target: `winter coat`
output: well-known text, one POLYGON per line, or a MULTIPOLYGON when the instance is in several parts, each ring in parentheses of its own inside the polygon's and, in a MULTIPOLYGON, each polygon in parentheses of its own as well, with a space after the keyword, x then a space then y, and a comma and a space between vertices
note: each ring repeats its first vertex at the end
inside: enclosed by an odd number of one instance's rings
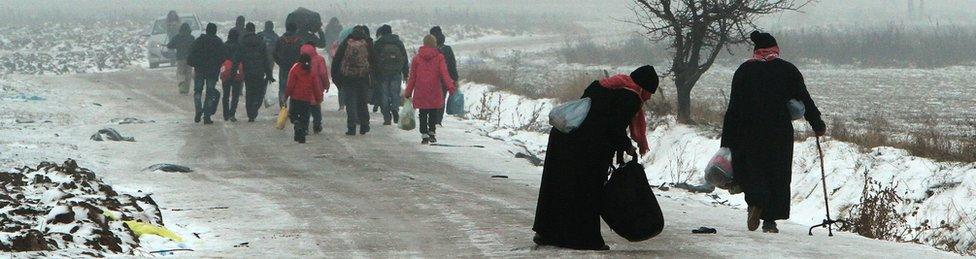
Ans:
MULTIPOLYGON (((333 58, 331 65, 330 71, 334 81, 338 87, 343 87, 343 82, 350 80, 367 80, 370 78, 347 78, 341 74, 341 68, 343 60, 349 41, 356 40, 351 36, 339 45, 333 58)), ((366 41, 369 57, 368 63, 371 70, 375 69, 375 58, 373 44, 373 40, 367 37, 360 39, 366 41)))
POLYGON ((446 61, 448 72, 449 70, 450 77, 453 81, 457 81, 459 78, 457 67, 457 63, 455 55, 451 46, 445 45, 439 45, 438 49, 444 56, 446 61))
POLYGON ((302 36, 292 32, 287 32, 280 37, 275 45, 273 56, 275 61, 279 67, 291 67, 291 65, 295 63, 300 55, 300 46, 304 44, 302 42, 301 44, 302 36))
MULTIPOLYGON (((398 69, 400 73, 398 73, 404 77, 407 77, 409 73, 409 66, 408 57, 405 49, 404 44, 401 40, 398 35, 394 34, 390 34, 379 37, 374 44, 375 52, 379 53, 382 46, 386 44, 390 44, 394 46, 399 49, 398 54, 403 61, 402 68, 398 69)), ((387 78, 397 76, 397 74, 387 74, 386 69, 382 69, 385 67, 385 64, 377 64, 377 76, 381 78, 387 78)))
POLYGON ((733 77, 728 109, 726 113, 722 133, 721 147, 729 147, 732 153, 732 161, 735 180, 743 189, 747 203, 752 206, 757 206, 763 209, 762 219, 767 220, 789 219, 790 201, 790 188, 793 152, 794 130, 787 102, 791 99, 797 99, 805 105, 805 118, 816 132, 826 129, 819 110, 809 95, 802 75, 794 65, 781 59, 774 59, 769 61, 749 61, 742 64, 736 71, 733 77))
POLYGON ((243 37, 237 52, 237 59, 234 61, 243 65, 245 71, 244 75, 246 79, 273 78, 271 69, 266 50, 266 46, 264 43, 263 38, 254 33, 246 33, 243 37))
POLYGON ((316 105, 321 103, 323 99, 323 93, 320 86, 319 78, 314 71, 314 65, 307 71, 300 63, 296 63, 291 68, 289 72, 286 86, 285 95, 292 99, 308 102, 313 105, 316 105))
POLYGON ((203 34, 194 41, 189 55, 187 59, 188 64, 195 68, 196 73, 206 76, 216 78, 218 74, 223 61, 229 57, 228 52, 220 38, 213 34, 203 34))
POLYGON ((266 26, 265 30, 257 34, 264 40, 264 42, 267 48, 273 51, 273 49, 276 44, 276 43, 280 37, 279 36, 273 29, 273 27, 268 27, 266 26))
POLYGON ((179 33, 170 39, 167 45, 167 49, 175 49, 177 53, 175 58, 178 60, 186 60, 189 55, 194 41, 194 37, 191 33, 191 29, 189 24, 184 23, 180 28, 179 33))
POLYGON ((326 63, 325 58, 318 54, 316 49, 314 46, 306 44, 301 47, 301 53, 307 55, 311 56, 311 69, 316 78, 318 89, 319 92, 323 92, 329 89, 331 83, 329 76, 328 67, 326 63))
POLYGON ((339 34, 343 29, 342 25, 337 22, 334 23, 330 21, 326 26, 324 32, 324 40, 327 45, 332 45, 339 41, 339 34))
POLYGON ((413 106, 418 109, 439 109, 444 107, 445 99, 443 95, 443 89, 446 89, 453 94, 455 87, 454 82, 450 77, 444 56, 438 52, 435 48, 423 46, 419 50, 417 55, 413 58, 406 88, 404 92, 404 96, 412 97, 413 106))
POLYGON ((600 231, 600 198, 614 152, 621 152, 633 147, 626 131, 640 108, 641 100, 636 92, 623 88, 610 89, 601 85, 597 80, 586 88, 582 97, 591 99, 591 105, 588 115, 577 129, 570 133, 564 133, 554 128, 550 130, 533 230, 552 243, 566 247, 591 249, 600 248, 605 244, 600 231))

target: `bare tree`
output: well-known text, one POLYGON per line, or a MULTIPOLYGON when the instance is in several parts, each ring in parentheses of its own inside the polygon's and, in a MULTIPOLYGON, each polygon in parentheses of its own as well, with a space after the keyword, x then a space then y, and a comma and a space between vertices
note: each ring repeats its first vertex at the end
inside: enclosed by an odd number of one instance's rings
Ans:
POLYGON ((694 123, 690 116, 691 112, 691 91, 704 72, 712 66, 716 58, 727 45, 745 42, 750 31, 757 27, 755 21, 761 16, 789 10, 796 11, 815 0, 635 0, 632 9, 637 18, 631 22, 642 27, 646 36, 655 41, 669 40, 674 55, 669 73, 673 76, 677 91, 678 113, 679 122, 690 124, 694 123))

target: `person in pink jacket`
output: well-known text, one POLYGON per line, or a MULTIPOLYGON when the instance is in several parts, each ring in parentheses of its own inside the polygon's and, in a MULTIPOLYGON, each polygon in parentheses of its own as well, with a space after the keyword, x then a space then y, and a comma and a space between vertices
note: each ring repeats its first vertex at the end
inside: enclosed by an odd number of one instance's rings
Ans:
POLYGON ((435 124, 441 120, 439 110, 445 106, 445 97, 442 89, 447 88, 449 93, 454 94, 455 90, 454 82, 450 76, 447 67, 445 57, 438 51, 436 38, 428 34, 424 39, 424 43, 412 60, 406 88, 403 94, 405 98, 412 98, 412 105, 419 110, 419 130, 422 136, 422 144, 436 143, 435 132, 435 124))
MULTIPOLYGON (((308 55, 311 59, 311 70, 316 77, 317 86, 319 92, 326 92, 330 87, 329 69, 326 64, 324 56, 319 55, 314 45, 307 43, 301 46, 300 51, 301 55, 308 55)), ((311 107, 309 112, 311 116, 312 122, 313 133, 318 134, 323 130, 322 123, 321 104, 316 104, 311 107)))

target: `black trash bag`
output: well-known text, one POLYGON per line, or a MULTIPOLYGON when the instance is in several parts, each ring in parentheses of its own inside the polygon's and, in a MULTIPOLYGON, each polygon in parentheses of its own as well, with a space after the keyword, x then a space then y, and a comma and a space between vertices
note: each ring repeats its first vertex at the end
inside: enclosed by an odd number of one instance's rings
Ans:
POLYGON ((185 173, 194 172, 191 168, 184 166, 172 164, 164 163, 156 164, 148 167, 143 171, 153 171, 174 172, 178 172, 185 173))
POLYGON ((320 14, 316 12, 310 10, 303 7, 300 7, 286 16, 286 24, 292 23, 296 24, 298 29, 302 31, 312 32, 316 32, 321 29, 323 23, 320 14))
POLYGON ((634 160, 624 166, 613 171, 603 190, 600 212, 602 218, 615 233, 632 242, 644 241, 654 237, 662 232, 664 225, 663 213, 646 177, 643 166, 634 160))

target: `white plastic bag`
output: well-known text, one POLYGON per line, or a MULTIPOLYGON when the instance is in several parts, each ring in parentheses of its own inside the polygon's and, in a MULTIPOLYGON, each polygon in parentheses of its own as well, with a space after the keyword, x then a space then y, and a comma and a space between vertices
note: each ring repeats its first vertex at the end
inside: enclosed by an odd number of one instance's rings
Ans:
POLYGON ((591 99, 589 97, 565 103, 555 107, 549 112, 549 123, 558 130, 564 133, 571 133, 580 126, 587 116, 591 106, 591 99))
POLYGON ((717 152, 709 162, 705 170, 705 181, 714 186, 719 188, 728 190, 732 188, 734 184, 733 178, 732 159, 732 155, 730 149, 723 147, 717 152))
POLYGON ((791 116, 792 120, 798 120, 804 118, 805 112, 805 105, 801 102, 800 101, 795 99, 790 99, 787 103, 791 116))
POLYGON ((398 127, 403 130, 408 130, 406 131, 412 130, 416 127, 415 112, 410 99, 405 99, 404 103, 402 107, 399 112, 399 118, 398 127))

